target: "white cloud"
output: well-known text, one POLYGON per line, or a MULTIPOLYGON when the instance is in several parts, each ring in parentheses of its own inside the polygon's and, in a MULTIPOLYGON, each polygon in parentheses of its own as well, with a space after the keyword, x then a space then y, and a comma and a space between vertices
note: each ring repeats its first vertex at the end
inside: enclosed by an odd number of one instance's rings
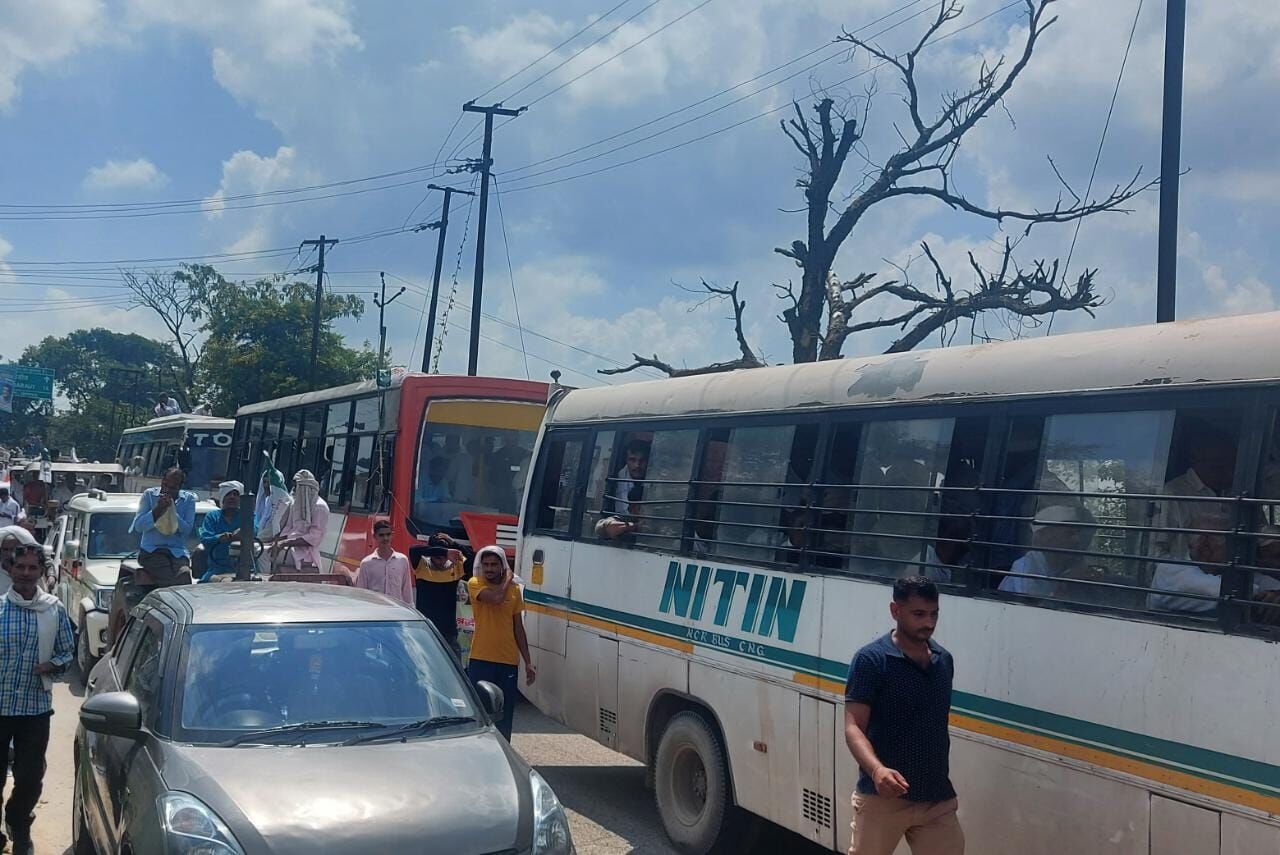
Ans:
MULTIPOLYGON (((248 150, 240 150, 223 162, 219 189, 204 200, 203 206, 207 220, 215 224, 224 219, 228 198, 248 194, 258 194, 284 188, 314 183, 314 175, 299 164, 295 148, 281 145, 273 155, 263 156, 248 150)), ((218 231, 223 236, 225 252, 249 252, 269 247, 283 212, 280 208, 262 207, 245 214, 237 214, 233 223, 218 231)))
POLYGON ((298 84, 300 76, 316 66, 333 66, 344 52, 363 48, 363 41, 353 29, 347 0, 222 0, 213 3, 202 0, 126 0, 126 22, 136 30, 156 25, 191 32, 208 41, 215 80, 236 98, 249 103, 258 103, 274 94, 282 94, 298 84))
POLYGON ((129 161, 108 160, 103 165, 90 168, 83 182, 85 189, 95 191, 138 190, 156 189, 165 186, 169 180, 165 174, 149 160, 144 157, 129 161))
POLYGON ((98 40, 103 24, 103 5, 101 0, 43 0, 37 3, 5 3, 0 18, 0 109, 11 108, 20 91, 19 80, 28 68, 47 69, 72 55, 85 45, 98 40))
POLYGON ((1273 288, 1255 276, 1246 276, 1236 281, 1232 282, 1218 265, 1210 265, 1203 270, 1204 280, 1211 303, 1203 314, 1212 315, 1234 315, 1270 311, 1277 308, 1276 294, 1273 288))

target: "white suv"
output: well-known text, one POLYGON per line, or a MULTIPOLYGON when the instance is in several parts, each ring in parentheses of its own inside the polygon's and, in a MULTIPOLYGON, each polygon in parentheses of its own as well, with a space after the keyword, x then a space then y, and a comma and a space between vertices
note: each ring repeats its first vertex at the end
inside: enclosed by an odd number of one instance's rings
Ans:
MULTIPOLYGON (((74 497, 67 503, 57 523, 52 544, 52 557, 58 566, 57 579, 52 592, 62 601, 77 632, 76 658, 81 674, 86 676, 104 652, 110 605, 122 560, 138 551, 139 536, 129 531, 142 494, 118 494, 93 490, 74 497)), ((192 550, 198 542, 197 535, 203 515, 217 506, 212 502, 202 501, 197 504, 196 523, 189 545, 192 550)))

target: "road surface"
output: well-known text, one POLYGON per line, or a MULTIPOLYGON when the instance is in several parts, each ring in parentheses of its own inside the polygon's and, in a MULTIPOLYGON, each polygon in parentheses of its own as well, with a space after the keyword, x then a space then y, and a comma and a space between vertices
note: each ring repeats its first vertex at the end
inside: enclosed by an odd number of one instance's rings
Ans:
MULTIPOLYGON (((668 855, 675 852, 666 842, 651 794, 644 786, 643 766, 555 723, 527 704, 520 704, 515 719, 514 747, 545 776, 565 806, 579 855, 621 855, 625 853, 668 855)), ((33 833, 38 855, 71 855, 72 745, 83 691, 74 669, 67 679, 54 685, 54 711, 44 793, 38 807, 33 833)), ((807 855, 825 852, 777 828, 767 828, 753 849, 760 853, 786 852, 807 855)))

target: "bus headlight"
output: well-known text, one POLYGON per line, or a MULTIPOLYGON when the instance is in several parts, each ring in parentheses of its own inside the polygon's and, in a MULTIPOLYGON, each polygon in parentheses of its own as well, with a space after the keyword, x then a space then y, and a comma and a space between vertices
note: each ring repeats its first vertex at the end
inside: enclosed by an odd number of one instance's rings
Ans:
POLYGON ((532 855, 574 855, 575 851, 572 841, 567 818, 562 807, 552 789, 537 771, 530 771, 530 780, 534 814, 534 827, 532 855))
POLYGON ((96 610, 109 612, 114 591, 114 587, 100 587, 95 590, 94 595, 94 605, 96 610))
POLYGON ((209 808, 193 796, 180 792, 167 792, 158 797, 159 813, 166 840, 166 852, 176 855, 244 855, 243 850, 220 818, 209 808))

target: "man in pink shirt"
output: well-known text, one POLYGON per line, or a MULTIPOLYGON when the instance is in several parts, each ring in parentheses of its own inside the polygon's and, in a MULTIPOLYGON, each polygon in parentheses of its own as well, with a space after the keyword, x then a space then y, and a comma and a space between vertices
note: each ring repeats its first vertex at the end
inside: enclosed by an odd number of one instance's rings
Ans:
POLYGON ((415 578, 407 556, 393 550, 391 545, 392 533, 391 523, 379 519, 373 528, 377 544, 376 551, 363 559, 357 573, 352 580, 355 587, 378 592, 403 602, 411 607, 415 607, 415 578))

